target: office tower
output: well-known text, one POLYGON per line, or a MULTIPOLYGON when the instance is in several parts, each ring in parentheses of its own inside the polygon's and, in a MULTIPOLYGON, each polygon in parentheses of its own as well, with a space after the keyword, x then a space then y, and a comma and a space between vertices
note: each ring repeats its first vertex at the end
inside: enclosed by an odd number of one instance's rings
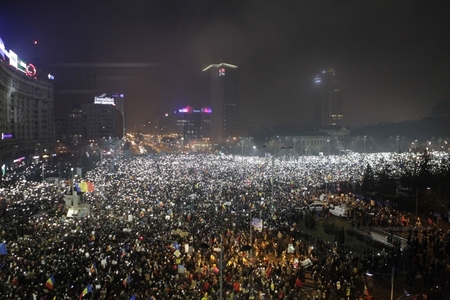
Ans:
POLYGON ((68 129, 70 142, 73 144, 79 144, 83 145, 94 141, 96 142, 102 139, 116 138, 121 140, 123 132, 123 123, 122 114, 116 107, 115 100, 116 99, 102 95, 98 97, 95 97, 93 103, 83 104, 73 108, 68 121, 69 127, 68 129))
POLYGON ((335 70, 331 69, 318 74, 314 79, 315 83, 314 99, 315 103, 315 125, 319 127, 336 126, 334 125, 343 126, 343 100, 337 76, 335 70))
POLYGON ((209 108, 194 109, 194 108, 188 106, 183 108, 182 108, 175 112, 177 116, 177 132, 185 141, 194 140, 209 140, 210 135, 211 115, 211 109, 209 108))
POLYGON ((124 94, 120 94, 116 93, 111 96, 115 99, 115 103, 117 110, 121 112, 123 123, 122 121, 123 129, 122 136, 126 136, 126 128, 125 109, 125 101, 124 94))
POLYGON ((241 120, 239 119, 238 88, 238 77, 237 66, 225 63, 218 64, 213 64, 203 69, 203 72, 210 72, 209 82, 211 102, 210 103, 212 111, 211 118, 211 143, 216 144, 222 143, 228 138, 237 137, 241 135, 241 120))

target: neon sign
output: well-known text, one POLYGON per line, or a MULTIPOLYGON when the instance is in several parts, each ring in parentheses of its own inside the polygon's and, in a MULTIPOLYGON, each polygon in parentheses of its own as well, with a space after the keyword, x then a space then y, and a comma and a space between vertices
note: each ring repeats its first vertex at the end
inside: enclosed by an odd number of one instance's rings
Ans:
POLYGON ((9 63, 10 65, 28 76, 33 77, 36 75, 37 71, 34 65, 26 63, 26 62, 19 58, 17 54, 11 50, 7 51, 4 44, 2 40, 0 38, 0 54, 4 59, 6 55, 9 59, 9 63))
POLYGON ((32 64, 28 64, 26 68, 26 75, 33 77, 35 76, 37 72, 35 66, 32 64))
POLYGON ((13 134, 9 133, 2 133, 1 138, 2 139, 4 139, 13 138, 13 134))
POLYGON ((27 157, 20 157, 18 158, 13 160, 14 163, 16 163, 24 161, 26 158, 27 157))
POLYGON ((94 100, 94 104, 111 105, 115 105, 115 103, 114 98, 106 97, 95 97, 94 100))
POLYGON ((212 113, 212 109, 208 107, 203 107, 205 108, 201 108, 201 112, 204 113, 212 113))
POLYGON ((191 109, 193 108, 188 106, 180 109, 179 108, 179 112, 182 113, 188 113, 192 112, 193 109, 191 109))

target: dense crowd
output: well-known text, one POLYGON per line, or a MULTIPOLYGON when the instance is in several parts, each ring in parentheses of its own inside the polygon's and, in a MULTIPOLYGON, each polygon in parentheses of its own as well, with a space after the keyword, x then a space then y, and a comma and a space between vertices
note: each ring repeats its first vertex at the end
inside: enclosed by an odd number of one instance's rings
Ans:
MULTIPOLYGON (((434 227, 416 229, 409 238, 410 246, 405 253, 392 251, 380 255, 370 250, 352 252, 335 244, 326 242, 300 229, 299 224, 309 217, 326 216, 326 212, 310 212, 300 207, 318 199, 329 181, 360 181, 369 162, 375 170, 389 163, 396 172, 404 172, 413 167, 409 154, 344 155, 340 156, 269 159, 264 158, 201 154, 195 155, 121 158, 115 161, 117 168, 113 173, 107 162, 86 174, 83 179, 94 183, 96 191, 84 194, 83 201, 90 206, 90 215, 83 218, 66 218, 65 198, 72 189, 71 184, 52 185, 21 180, 19 174, 14 174, 12 183, 0 189, 1 232, 7 254, 0 256, 1 299, 218 299, 222 289, 223 299, 359 299, 370 293, 373 284, 364 274, 367 269, 382 270, 388 264, 408 271, 408 284, 413 285, 417 274, 422 274, 427 289, 439 277, 439 287, 446 288, 449 280, 448 255, 448 234, 434 227), (254 218, 263 220, 264 227, 257 230, 251 225, 254 218), (307 275, 313 279, 313 287, 306 289, 304 283, 307 275), (223 266, 221 270, 219 249, 223 249, 223 266)), ((395 226, 408 216, 389 206, 375 206, 355 198, 329 197, 330 202, 345 201, 352 212, 351 218, 359 226, 368 220, 371 226, 395 226)), ((444 157, 436 155, 431 162, 432 167, 438 165, 444 157)), ((444 299, 437 292, 434 299, 444 299)))

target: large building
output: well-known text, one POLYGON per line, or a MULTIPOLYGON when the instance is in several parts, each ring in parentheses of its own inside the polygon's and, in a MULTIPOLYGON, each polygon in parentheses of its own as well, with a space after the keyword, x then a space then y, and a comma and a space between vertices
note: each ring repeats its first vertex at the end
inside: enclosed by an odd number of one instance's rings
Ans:
POLYGON ((242 135, 241 124, 242 123, 239 117, 238 78, 237 66, 225 63, 211 65, 202 70, 205 72, 210 72, 209 80, 210 94, 211 99, 210 103, 212 111, 211 120, 211 142, 215 144, 222 143, 231 137, 237 137, 242 135))
POLYGON ((315 118, 314 122, 316 127, 341 126, 343 125, 343 101, 342 94, 336 74, 335 70, 331 69, 318 74, 314 79, 315 83, 314 99, 315 109, 315 118))
POLYGON ((69 118, 69 139, 72 144, 85 144, 91 142, 96 142, 101 139, 116 138, 121 139, 123 136, 123 121, 121 112, 116 107, 114 103, 114 99, 106 97, 95 97, 95 103, 82 104, 78 107, 73 108, 69 118))
POLYGON ((111 96, 114 98, 114 99, 117 110, 120 111, 122 117, 123 123, 122 121, 123 127, 123 129, 122 136, 126 136, 126 128, 125 109, 125 101, 124 94, 120 94, 116 93, 111 96))
POLYGON ((49 79, 41 76, 33 65, 25 62, 15 54, 12 50, 7 51, 1 39, 0 40, 0 130, 1 134, 0 147, 0 164, 5 167, 12 167, 14 162, 21 161, 30 162, 32 158, 39 158, 46 157, 53 152, 54 142, 54 97, 53 86, 49 79))
POLYGON ((211 109, 209 108, 194 109, 188 106, 183 108, 182 108, 174 112, 177 116, 177 121, 178 135, 186 140, 209 140, 210 136, 211 116, 211 109))

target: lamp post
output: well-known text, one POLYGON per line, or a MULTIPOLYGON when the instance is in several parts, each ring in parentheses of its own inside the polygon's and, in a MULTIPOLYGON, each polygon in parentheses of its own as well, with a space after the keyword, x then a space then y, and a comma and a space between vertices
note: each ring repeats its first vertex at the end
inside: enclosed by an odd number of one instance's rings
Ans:
POLYGON ((368 271, 366 273, 367 276, 371 276, 371 277, 375 275, 387 275, 391 276, 391 292, 390 299, 393 300, 394 300, 394 267, 392 267, 392 273, 372 273, 368 271))
POLYGON ((363 150, 364 155, 366 152, 365 148, 366 150, 366 143, 367 139, 366 135, 364 135, 363 140, 363 145, 364 143, 363 150))
POLYGON ((400 139, 398 134, 396 138, 397 146, 397 152, 400 152, 399 147, 399 139, 400 139))
POLYGON ((294 156, 296 156, 296 142, 299 140, 295 137, 294 136, 293 141, 294 149, 293 147, 294 150, 294 156))
POLYGON ((327 154, 330 155, 330 140, 329 139, 325 140, 327 141, 327 154))
POLYGON ((43 162, 42 167, 42 182, 46 181, 45 180, 45 166, 43 162))

